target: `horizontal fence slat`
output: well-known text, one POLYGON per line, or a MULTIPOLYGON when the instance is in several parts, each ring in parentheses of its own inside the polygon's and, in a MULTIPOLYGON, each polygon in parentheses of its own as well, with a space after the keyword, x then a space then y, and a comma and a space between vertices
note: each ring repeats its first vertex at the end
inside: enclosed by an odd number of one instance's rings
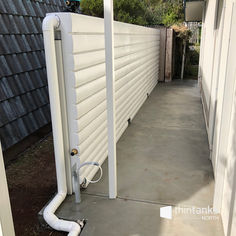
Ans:
MULTIPOLYGON (((103 19, 75 14, 57 14, 61 21, 60 27, 62 38, 62 46, 64 66, 64 77, 66 89, 67 111, 68 120, 70 149, 74 148, 78 148, 81 163, 88 161, 96 161, 102 164, 107 156, 107 125, 106 92, 104 28, 104 23, 103 19)), ((116 139, 118 140, 128 126, 128 119, 133 118, 158 82, 159 66, 160 38, 160 30, 118 22, 114 22, 115 84, 116 126, 116 139)), ((91 166, 83 167, 80 173, 81 180, 85 178, 92 179, 98 169, 91 166)))

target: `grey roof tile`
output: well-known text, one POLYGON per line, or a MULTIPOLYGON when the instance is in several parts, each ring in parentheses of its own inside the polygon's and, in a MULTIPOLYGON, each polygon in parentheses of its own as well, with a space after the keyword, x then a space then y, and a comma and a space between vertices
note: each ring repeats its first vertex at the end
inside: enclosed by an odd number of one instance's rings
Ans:
POLYGON ((1 114, 0 119, 0 128, 8 123, 13 121, 23 116, 48 104, 48 100, 46 95, 44 98, 45 92, 41 93, 44 88, 40 89, 37 89, 29 93, 26 93, 20 96, 17 96, 7 100, 1 102, 0 110, 1 114))
POLYGON ((20 125, 24 126, 25 130, 21 129, 20 130, 20 135, 23 136, 28 133, 33 133, 35 129, 36 131, 37 129, 37 125, 33 116, 32 113, 30 113, 20 119, 21 123, 20 125))
POLYGON ((7 99, 8 97, 6 92, 4 88, 1 84, 1 79, 0 81, 0 102, 7 99))
POLYGON ((16 39, 16 43, 17 41, 20 49, 21 50, 16 52, 27 52, 32 51, 32 48, 31 48, 27 39, 26 35, 22 35, 24 34, 20 35, 16 35, 15 37, 16 39))
POLYGON ((43 83, 47 84, 47 74, 46 67, 45 67, 40 71, 38 72, 43 74, 42 75, 41 77, 45 82, 43 83))
POLYGON ((0 35, 0 55, 5 54, 9 51, 8 49, 9 43, 7 43, 4 36, 2 35, 0 35))
POLYGON ((2 119, 2 114, 0 117, 0 126, 2 126, 9 122, 10 122, 16 118, 17 116, 17 115, 14 108, 14 104, 12 104, 11 100, 6 100, 2 102, 1 103, 1 113, 5 115, 6 119, 2 119))
POLYGON ((54 7, 51 5, 47 5, 46 12, 46 13, 53 12, 54 11, 54 7))
POLYGON ((4 1, 0 1, 0 13, 7 13, 7 10, 5 6, 4 1))
POLYGON ((5 105, 1 104, 0 109, 0 115, 1 113, 0 120, 0 127, 3 126, 3 125, 8 123, 9 121, 7 116, 6 111, 4 108, 4 106, 5 105))
POLYGON ((0 138, 3 150, 4 150, 15 144, 19 141, 20 141, 20 137, 16 134, 18 133, 16 132, 18 127, 15 127, 14 123, 10 123, 10 124, 5 125, 7 126, 0 127, 0 138))
POLYGON ((41 107, 48 101, 44 102, 43 97, 40 93, 41 92, 40 90, 42 89, 37 89, 33 91, 33 93, 32 91, 30 95, 33 102, 36 107, 41 107))
POLYGON ((41 9, 42 7, 42 11, 44 15, 45 18, 46 14, 47 12, 48 14, 48 5, 46 4, 40 4, 42 5, 41 9))
MULTIPOLYGON (((24 119, 24 118, 29 116, 24 116, 26 117, 23 117, 17 120, 16 124, 17 126, 17 130, 19 134, 19 139, 23 139, 26 135, 27 133, 31 133, 29 128, 28 130, 27 127, 28 129, 27 124, 27 123, 30 124, 30 119, 28 118, 29 119, 24 119), (23 121, 26 120, 26 122, 23 121)), ((33 123, 32 121, 32 123, 31 126, 33 123)))
POLYGON ((44 19, 37 18, 32 19, 34 20, 34 23, 37 29, 37 33, 42 33, 42 20, 44 19))
POLYGON ((17 79, 18 75, 15 75, 8 77, 6 81, 5 79, 5 83, 8 89, 8 91, 10 87, 11 94, 8 95, 7 99, 9 99, 13 97, 18 96, 22 92, 17 83, 17 79))
POLYGON ((32 71, 28 73, 29 77, 31 78, 31 82, 35 90, 35 88, 37 88, 42 87, 46 85, 44 82, 44 81, 40 75, 41 75, 40 72, 40 70, 34 70, 36 71, 32 71))
POLYGON ((44 66, 46 65, 45 60, 45 55, 44 51, 39 51, 37 52, 36 52, 40 61, 41 65, 44 66))
POLYGON ((52 12, 59 11, 64 5, 64 0, 10 0, 6 1, 0 1, 0 76, 0 132, 0 137, 4 150, 21 140, 31 133, 50 122, 50 111, 45 62, 42 31, 42 21, 47 12, 52 12))
POLYGON ((17 75, 14 76, 13 74, 13 76, 3 79, 2 80, 6 89, 6 90, 10 92, 7 97, 8 99, 14 97, 14 96, 18 96, 20 93, 20 91, 17 85, 15 78, 17 75))
POLYGON ((65 7, 65 5, 64 1, 58 0, 56 0, 56 5, 60 7, 61 9, 61 7, 65 7))
POLYGON ((24 5, 24 0, 14 0, 14 3, 17 10, 17 14, 21 15, 25 15, 23 16, 27 15, 27 12, 24 5))
POLYGON ((4 77, 0 79, 0 85, 5 94, 6 97, 9 98, 14 96, 14 92, 13 94, 12 89, 9 85, 9 78, 4 77))
MULTIPOLYGON (((30 52, 32 53, 27 53, 27 60, 28 60, 30 61, 31 67, 37 69, 35 68, 40 68, 41 66, 41 64, 38 57, 37 58, 37 53, 39 52, 30 52)), ((29 62, 25 61, 25 65, 26 64, 29 62)))
POLYGON ((5 15, 4 18, 5 18, 5 22, 8 28, 9 33, 13 34, 17 34, 20 33, 20 32, 17 25, 18 21, 19 16, 18 18, 18 16, 9 15, 5 15))
POLYGON ((29 71, 35 69, 32 67, 32 63, 29 59, 29 57, 30 53, 23 53, 22 56, 23 57, 21 62, 24 69, 24 71, 29 71))
POLYGON ((15 5, 12 0, 6 0, 8 1, 3 1, 8 14, 16 14, 17 13, 17 9, 16 9, 15 5))
POLYGON ((27 47, 28 42, 26 41, 22 41, 24 36, 25 35, 0 35, 0 54, 7 54, 20 53, 23 51, 29 51, 31 50, 30 47, 27 47))
POLYGON ((13 81, 15 84, 16 89, 17 87, 18 93, 15 94, 17 95, 23 94, 25 93, 33 89, 34 89, 34 88, 30 82, 30 79, 28 82, 27 78, 27 76, 28 78, 27 73, 23 73, 16 75, 13 80, 13 81))
POLYGON ((22 2, 24 6, 26 11, 26 15, 31 16, 37 16, 32 5, 31 1, 22 1, 22 2))
POLYGON ((46 87, 43 87, 41 88, 34 91, 36 92, 32 93, 34 97, 39 103, 38 102, 38 107, 44 106, 45 105, 49 103, 49 99, 47 94, 48 92, 46 87))
POLYGON ((44 50, 43 34, 34 34, 36 35, 31 35, 31 40, 34 46, 37 50, 44 50))
POLYGON ((9 19, 8 19, 7 15, 3 14, 0 14, 0 19, 1 25, 0 30, 0 34, 9 34, 9 31, 7 27, 8 26, 10 25, 5 23, 9 23, 9 19))
POLYGON ((46 119, 49 123, 51 120, 50 105, 49 104, 41 108, 43 113, 44 113, 46 119))
POLYGON ((5 56, 1 55, 0 58, 0 66, 1 64, 0 68, 0 72, 1 76, 6 75, 10 75, 12 73, 10 68, 9 67, 6 59, 5 56))
POLYGON ((15 119, 21 117, 26 114, 27 110, 27 108, 28 107, 24 106, 22 98, 22 96, 17 96, 15 97, 10 100, 11 102, 11 106, 14 107, 15 113, 16 114, 15 119))
POLYGON ((37 88, 38 85, 34 85, 33 80, 32 76, 31 78, 28 72, 24 72, 26 73, 19 74, 18 77, 18 81, 19 87, 23 88, 22 89, 22 93, 25 93, 26 92, 34 89, 37 88))
POLYGON ((16 53, 20 53, 22 49, 21 48, 19 44, 17 39, 17 35, 5 35, 4 37, 6 42, 8 45, 8 51, 5 53, 9 54, 16 53))
MULTIPOLYGON (((27 28, 27 32, 33 34, 33 33, 37 33, 38 32, 36 27, 35 24, 35 23, 32 17, 24 17, 24 20, 27 28)), ((36 19, 35 17, 34 19, 36 19)))
POLYGON ((33 6, 35 12, 38 17, 44 17, 44 4, 41 4, 40 6, 39 2, 33 2, 32 6, 33 6))
POLYGON ((26 34, 30 33, 30 32, 25 21, 25 17, 26 18, 28 17, 18 16, 17 22, 19 30, 21 34, 26 34))
POLYGON ((33 96, 33 93, 35 92, 30 92, 32 93, 27 93, 22 95, 20 98, 21 101, 25 109, 25 110, 24 114, 21 115, 21 116, 25 114, 31 112, 39 107, 38 106, 38 105, 33 96))
POLYGON ((35 111, 36 120, 37 124, 41 127, 45 124, 46 119, 44 113, 43 114, 42 109, 37 109, 39 110, 35 111))
POLYGON ((10 55, 6 55, 5 57, 9 68, 10 68, 11 72, 9 75, 16 74, 22 72, 23 72, 23 68, 21 66, 21 55, 23 54, 14 54, 10 55))
POLYGON ((44 50, 43 38, 43 34, 36 34, 38 35, 34 35, 35 44, 36 42, 37 44, 37 45, 39 49, 43 49, 44 50))

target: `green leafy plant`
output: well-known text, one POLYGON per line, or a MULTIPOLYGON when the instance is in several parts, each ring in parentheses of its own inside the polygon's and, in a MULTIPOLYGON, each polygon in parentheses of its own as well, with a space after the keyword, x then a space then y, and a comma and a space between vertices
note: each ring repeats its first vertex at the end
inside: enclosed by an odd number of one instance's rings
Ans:
MULTIPOLYGON (((145 8, 144 1, 136 0, 115 0, 114 3, 114 19, 118 21, 129 23, 142 25, 146 25, 148 23, 147 22, 144 16, 145 14, 145 8)), ((82 0, 81 3, 82 13, 88 15, 92 16, 103 17, 103 0, 82 0)))

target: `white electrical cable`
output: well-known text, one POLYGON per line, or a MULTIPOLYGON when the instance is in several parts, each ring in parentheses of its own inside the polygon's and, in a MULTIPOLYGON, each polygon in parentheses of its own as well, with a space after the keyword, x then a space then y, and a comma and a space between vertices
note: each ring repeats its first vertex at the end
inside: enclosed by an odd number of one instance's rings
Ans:
POLYGON ((92 181, 94 180, 88 180, 86 177, 86 181, 88 181, 88 182, 93 184, 99 182, 101 180, 103 173, 101 166, 97 166, 100 170, 100 177, 96 180, 92 181))
POLYGON ((86 177, 85 180, 86 181, 89 183, 93 183, 92 184, 99 182, 101 180, 103 173, 103 171, 101 167, 98 162, 84 162, 84 163, 80 165, 79 169, 87 165, 93 165, 98 167, 100 171, 100 175, 98 179, 93 181, 94 180, 88 180, 86 177))

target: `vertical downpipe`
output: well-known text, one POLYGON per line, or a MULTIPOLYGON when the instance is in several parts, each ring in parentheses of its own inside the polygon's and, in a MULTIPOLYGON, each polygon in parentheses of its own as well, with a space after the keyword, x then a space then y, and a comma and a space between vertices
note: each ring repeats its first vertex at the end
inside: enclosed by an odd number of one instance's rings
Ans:
POLYGON ((58 192, 51 202, 47 205, 43 212, 43 216, 46 222, 55 230, 69 232, 68 236, 78 236, 80 233, 83 226, 83 221, 74 222, 62 220, 58 218, 55 214, 56 210, 64 200, 67 194, 66 172, 65 167, 65 155, 63 141, 62 115, 61 110, 58 76, 56 59, 55 42, 55 29, 59 27, 60 22, 58 17, 54 15, 49 15, 44 19, 43 24, 43 31, 45 52, 47 68, 47 72, 49 92, 51 113, 53 136, 54 147, 56 168, 57 182, 58 192))

